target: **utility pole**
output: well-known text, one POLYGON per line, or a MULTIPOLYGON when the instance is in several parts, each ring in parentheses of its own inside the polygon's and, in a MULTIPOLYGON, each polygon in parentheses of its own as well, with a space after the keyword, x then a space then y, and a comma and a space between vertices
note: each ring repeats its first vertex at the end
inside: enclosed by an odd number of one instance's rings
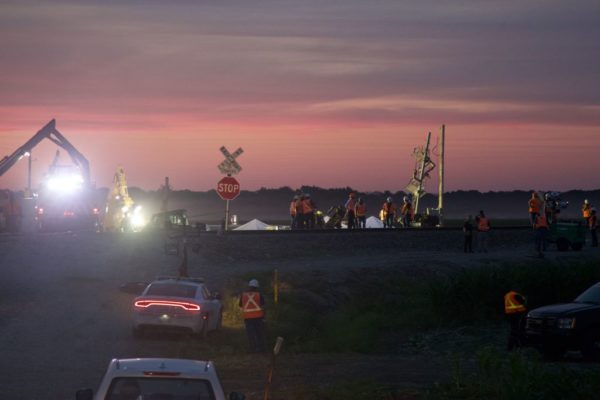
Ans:
POLYGON ((424 191, 423 186, 424 186, 423 182, 425 177, 426 171, 426 167, 430 161, 429 156, 429 149, 431 134, 431 132, 428 132, 426 144, 422 157, 421 164, 418 171, 418 189, 416 195, 414 210, 415 214, 419 213, 418 212, 419 200, 422 195, 423 195, 424 191))
POLYGON ((440 144, 439 161, 439 178, 438 201, 439 226, 443 226, 443 205, 444 183, 444 162, 445 140, 445 125, 442 125, 441 130, 440 144))

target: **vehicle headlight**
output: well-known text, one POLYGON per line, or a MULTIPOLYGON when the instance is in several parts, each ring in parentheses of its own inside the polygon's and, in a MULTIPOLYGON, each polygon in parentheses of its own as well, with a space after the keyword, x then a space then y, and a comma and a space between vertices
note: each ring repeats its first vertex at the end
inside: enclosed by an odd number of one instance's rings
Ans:
POLYGON ((557 321, 557 327, 560 329, 573 329, 575 326, 576 319, 574 318, 559 318, 557 321))

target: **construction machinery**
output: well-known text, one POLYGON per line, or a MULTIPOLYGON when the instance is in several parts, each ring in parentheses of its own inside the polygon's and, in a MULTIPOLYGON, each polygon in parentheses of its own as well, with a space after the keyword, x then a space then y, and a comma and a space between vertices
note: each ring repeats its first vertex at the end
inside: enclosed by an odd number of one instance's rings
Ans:
POLYGON ((103 229, 110 232, 121 231, 140 231, 146 223, 141 212, 141 206, 134 203, 133 199, 129 196, 125 173, 122 166, 118 166, 117 170, 114 175, 112 186, 109 190, 106 201, 105 213, 102 224, 103 229))
POLYGON ((35 198, 35 219, 39 230, 56 230, 91 229, 96 225, 98 218, 98 209, 94 206, 93 197, 93 185, 91 184, 89 162, 56 128, 56 122, 54 118, 23 145, 10 155, 0 160, 0 177, 24 157, 29 157, 28 185, 23 198, 28 199, 35 198), (60 165, 58 151, 48 171, 35 194, 33 192, 31 186, 31 156, 33 148, 45 139, 48 139, 68 153, 74 165, 60 165))

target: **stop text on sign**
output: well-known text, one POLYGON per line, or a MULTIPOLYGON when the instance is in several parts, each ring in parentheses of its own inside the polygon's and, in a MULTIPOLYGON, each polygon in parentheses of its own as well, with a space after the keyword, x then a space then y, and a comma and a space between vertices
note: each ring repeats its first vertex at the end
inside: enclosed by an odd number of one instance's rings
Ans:
POLYGON ((222 199, 227 200, 231 200, 237 197, 240 193, 240 185, 238 181, 234 178, 229 176, 223 178, 218 182, 217 187, 217 192, 222 199))

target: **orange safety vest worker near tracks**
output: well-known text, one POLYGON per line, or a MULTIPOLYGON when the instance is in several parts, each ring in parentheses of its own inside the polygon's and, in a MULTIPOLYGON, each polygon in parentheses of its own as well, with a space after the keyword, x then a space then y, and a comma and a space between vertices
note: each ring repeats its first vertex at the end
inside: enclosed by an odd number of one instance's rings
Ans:
POLYGON ((244 319, 250 319, 263 318, 265 314, 262 305, 264 301, 260 292, 256 291, 247 291, 242 293, 241 302, 242 311, 244 319))
POLYGON ((478 231, 482 232, 486 232, 490 230, 490 227, 489 222, 487 218, 482 216, 479 216, 478 221, 478 228, 477 226, 478 231))
POLYGON ((538 215, 535 221, 535 226, 534 224, 535 229, 547 229, 549 228, 547 220, 545 216, 546 215, 538 215))
POLYGON ((542 202, 537 195, 534 195, 529 201, 529 213, 534 213, 538 214, 541 212, 542 202))
POLYGON ((366 205, 363 201, 363 203, 357 203, 355 207, 355 212, 357 217, 361 217, 366 215, 366 205))
POLYGON ((582 210, 583 218, 587 219, 591 217, 591 212, 592 208, 588 201, 586 199, 582 207, 582 210))
POLYGON ((508 314, 523 313, 527 311, 527 309, 524 304, 525 300, 523 296, 517 292, 513 291, 509 291, 504 297, 504 302, 505 314, 510 315, 508 314))

